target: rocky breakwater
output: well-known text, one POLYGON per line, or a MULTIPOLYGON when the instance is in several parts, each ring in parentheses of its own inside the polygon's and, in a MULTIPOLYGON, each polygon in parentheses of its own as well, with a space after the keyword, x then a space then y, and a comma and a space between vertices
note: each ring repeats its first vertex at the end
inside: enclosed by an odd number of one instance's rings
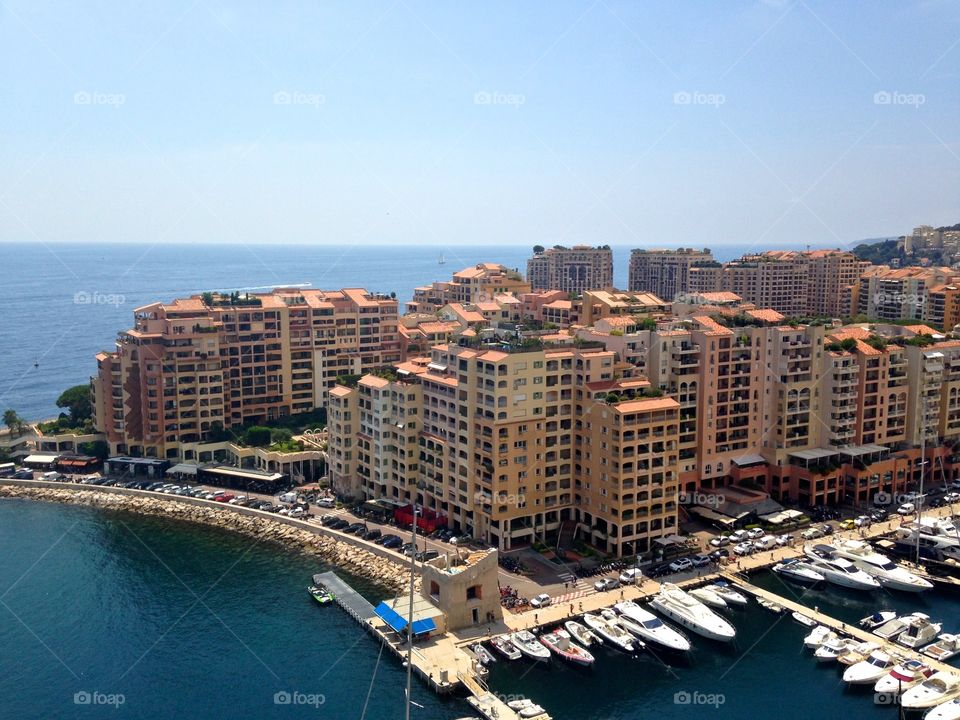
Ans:
POLYGON ((107 489, 98 490, 75 487, 38 487, 0 484, 0 497, 92 506, 103 509, 134 512, 142 514, 206 524, 241 533, 264 542, 274 543, 288 550, 306 553, 353 575, 370 580, 395 592, 409 588, 409 568, 400 558, 387 555, 388 551, 377 548, 383 555, 366 548, 358 539, 341 537, 323 528, 257 511, 194 500, 179 500, 172 497, 146 495, 107 489))

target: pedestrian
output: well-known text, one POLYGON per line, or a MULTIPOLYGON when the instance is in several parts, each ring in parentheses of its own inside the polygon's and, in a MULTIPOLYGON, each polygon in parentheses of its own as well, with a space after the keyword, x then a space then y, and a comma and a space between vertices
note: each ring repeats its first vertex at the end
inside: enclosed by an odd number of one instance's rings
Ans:
POLYGON ((574 606, 571 602, 570 607, 569 613, 572 615, 574 611, 574 606))
POLYGON ((583 607, 582 602, 583 601, 579 602, 579 609, 582 613, 583 610, 583 607))

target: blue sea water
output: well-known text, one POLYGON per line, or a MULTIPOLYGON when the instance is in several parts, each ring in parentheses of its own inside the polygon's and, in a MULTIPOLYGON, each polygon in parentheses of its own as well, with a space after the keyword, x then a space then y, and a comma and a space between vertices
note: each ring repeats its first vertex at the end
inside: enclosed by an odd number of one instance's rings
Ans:
MULTIPOLYGON (((411 299, 414 287, 449 278, 454 271, 483 262, 498 262, 525 273, 530 246, 389 246, 173 244, 137 245, 65 243, 53 245, 25 244, 0 244, 6 292, 4 313, 0 313, 0 337, 5 341, 0 361, 0 409, 14 408, 23 418, 39 419, 57 416, 56 399, 64 388, 86 382, 95 371, 95 352, 112 349, 118 331, 131 327, 133 310, 138 306, 210 290, 263 288, 307 283, 316 288, 364 287, 372 291, 395 292, 402 302, 411 299), (438 264, 441 253, 447 263, 438 264)), ((615 247, 615 284, 626 288, 630 247, 615 247)), ((749 248, 731 247, 717 248, 714 255, 721 260, 737 257, 749 248)))

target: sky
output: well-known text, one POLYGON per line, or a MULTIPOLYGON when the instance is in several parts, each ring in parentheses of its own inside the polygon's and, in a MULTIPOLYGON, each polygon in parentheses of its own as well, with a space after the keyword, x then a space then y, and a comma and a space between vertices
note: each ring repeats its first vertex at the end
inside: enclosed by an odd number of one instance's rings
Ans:
POLYGON ((0 242, 462 244, 601 244, 642 246, 846 246, 861 239, 901 234, 918 225, 960 222, 960 3, 947 0, 900 2, 791 0, 628 2, 605 0, 458 3, 411 0, 255 3, 194 0, 157 3, 0 0, 0 242))

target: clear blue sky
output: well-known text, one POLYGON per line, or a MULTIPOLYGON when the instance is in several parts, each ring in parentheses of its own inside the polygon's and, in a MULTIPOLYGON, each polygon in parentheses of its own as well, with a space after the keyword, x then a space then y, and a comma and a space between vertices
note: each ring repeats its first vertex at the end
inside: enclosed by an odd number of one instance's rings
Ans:
POLYGON ((944 0, 917 2, 754 1, 750 2, 425 2, 419 1, 230 3, 211 0, 154 3, 0 0, 0 241, 437 243, 608 243, 616 245, 840 245, 856 239, 902 233, 916 224, 960 222, 960 3, 944 0))

